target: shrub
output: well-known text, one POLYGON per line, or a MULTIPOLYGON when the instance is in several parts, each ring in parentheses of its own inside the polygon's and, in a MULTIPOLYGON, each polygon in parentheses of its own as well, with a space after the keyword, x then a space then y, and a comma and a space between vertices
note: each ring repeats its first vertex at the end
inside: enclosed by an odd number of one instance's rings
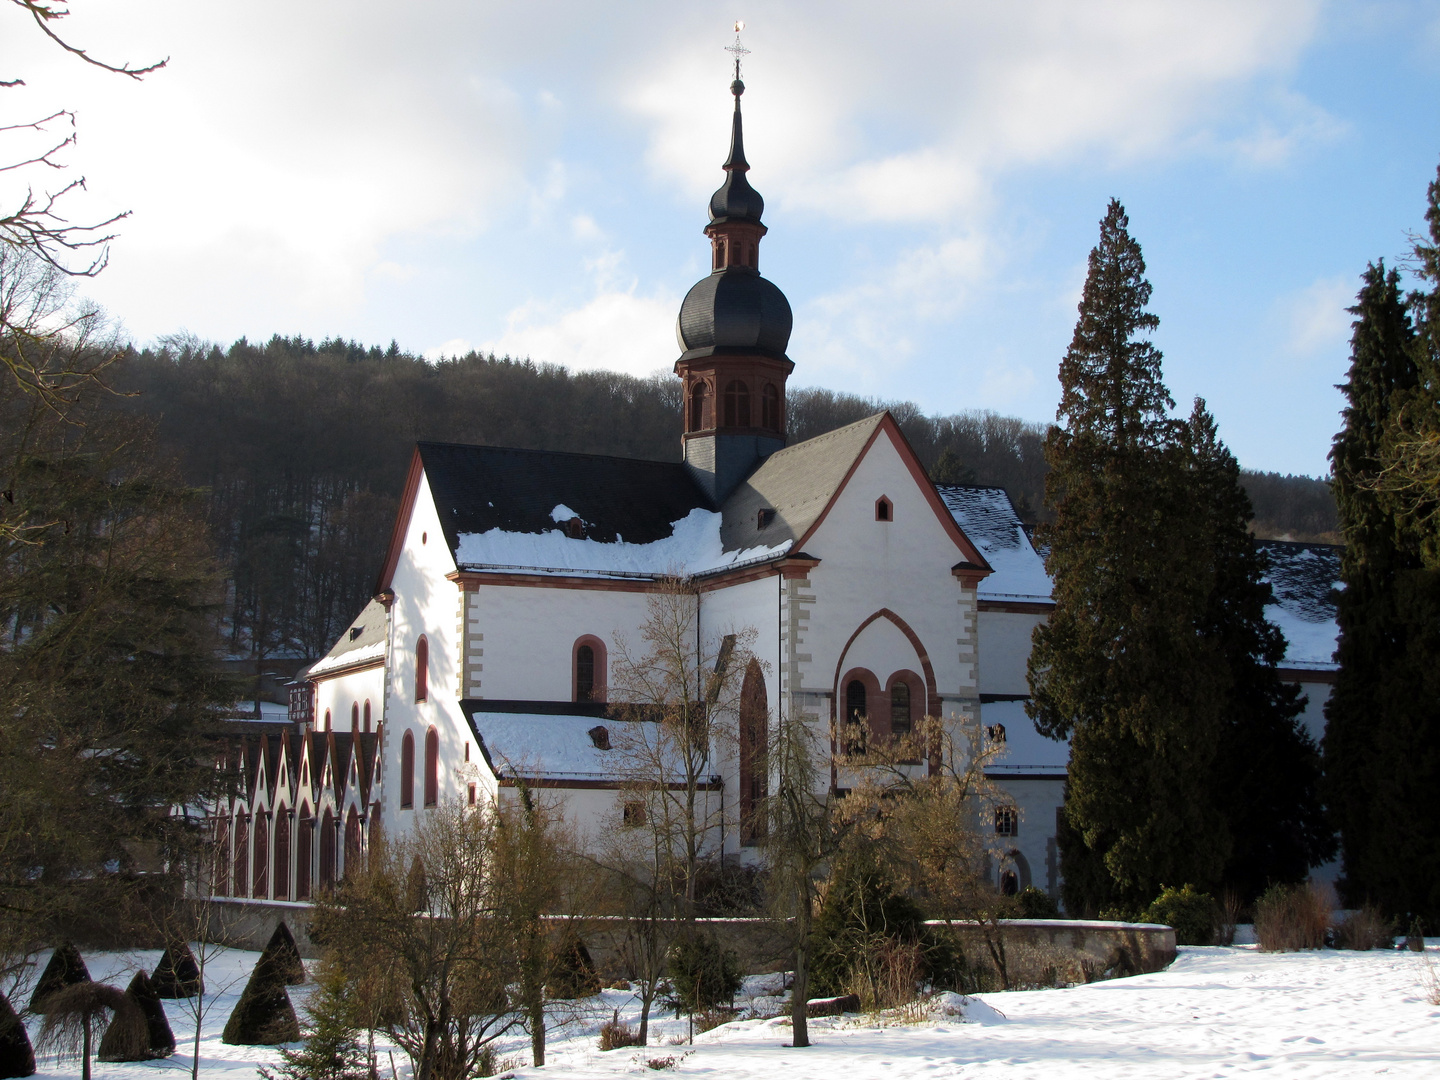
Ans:
POLYGON ((878 954, 887 941, 914 943, 922 940, 923 917, 913 901, 895 891, 888 875, 876 862, 864 856, 852 856, 840 862, 832 873, 818 917, 813 925, 810 988, 812 996, 823 997, 848 993, 857 971, 872 967, 878 954))
POLYGON ((737 955, 733 950, 723 948, 713 934, 700 931, 690 931, 680 935, 671 946, 668 961, 669 974, 674 987, 672 1000, 676 1007, 692 1014, 733 1000, 744 982, 737 955))
POLYGON ((269 1045, 297 1041, 300 1037, 298 1022, 288 995, 283 971, 263 953, 223 1030, 222 1041, 230 1045, 269 1045))
POLYGON ((274 965, 288 985, 302 985, 308 976, 294 939, 286 924, 281 920, 277 925, 262 954, 262 961, 267 959, 274 965))
POLYGON ((658 1071, 673 1068, 676 1064, 676 1059, 673 1055, 664 1057, 648 1059, 645 1063, 647 1068, 658 1071))
POLYGON ((1207 893, 1196 891, 1192 885, 1187 884, 1182 888, 1164 887, 1161 893, 1145 912, 1143 921, 1174 927, 1177 945, 1208 945, 1213 942, 1220 912, 1214 899, 1207 893))
POLYGON ((359 1044, 358 1003, 341 967, 328 963, 322 965, 316 987, 305 1008, 309 1032, 303 1044, 297 1049, 281 1048, 281 1065, 274 1070, 263 1068, 259 1071, 264 1080, 365 1080, 371 1075, 366 1053, 359 1044))
POLYGON ((857 997, 865 1011, 877 1011, 894 1008, 913 1002, 918 997, 923 967, 923 955, 920 943, 893 939, 881 939, 873 954, 864 962, 857 962, 852 966, 849 990, 857 997))
POLYGON ((1240 918, 1241 908, 1241 895, 1235 888, 1227 888, 1221 897, 1215 940, 1216 945, 1229 946, 1233 944, 1240 918))
POLYGON ((53 1048, 59 1056, 80 1058, 84 1080, 90 1077, 90 1056, 95 1030, 108 1014, 113 1017, 101 1040, 98 1057, 106 1061, 136 1061, 148 1058, 148 1028, 138 1004, 118 988, 87 981, 73 984, 55 992, 46 999, 47 1013, 40 1035, 40 1044, 53 1048))
MULTIPOLYGON (((152 982, 143 970, 136 973, 126 991, 141 1009, 147 1024, 149 1057, 167 1057, 176 1050, 176 1040, 159 996, 155 991, 152 982)), ((102 1039, 102 1056, 104 1051, 104 1043, 102 1039)))
POLYGON ((599 1050, 606 1051, 621 1048, 642 1045, 639 1033, 628 1024, 619 1020, 618 1010, 614 1010, 611 1020, 601 1026, 599 1038, 599 1050))
POLYGON ((588 997, 598 993, 601 988, 601 982, 590 954, 584 942, 574 930, 570 928, 557 943, 552 954, 551 972, 546 990, 550 997, 555 999, 570 1000, 588 997))
POLYGON ((1323 948, 1329 923, 1330 904, 1323 890, 1314 884, 1272 885, 1255 903, 1255 930, 1261 951, 1294 951, 1323 948))
POLYGON ((1384 917, 1378 908, 1368 903, 1358 910, 1347 913, 1335 927, 1334 939, 1336 948, 1357 951, 1367 951, 1377 948, 1389 946, 1393 940, 1393 922, 1384 917))
POLYGON ((1022 917, 1028 919, 1056 919, 1060 917, 1059 908, 1056 901, 1036 886, 1031 885, 1020 891, 1016 897, 1022 917))
POLYGON ((696 1030, 700 1032, 708 1031, 734 1020, 740 1013, 740 1009, 723 1007, 715 1007, 695 1013, 693 1017, 693 1022, 696 1030))
POLYGON ((0 1078, 6 1079, 32 1076, 36 1071, 35 1055, 25 1027, 4 995, 0 993, 0 1078))
POLYGON ((187 943, 182 941, 167 946, 150 979, 156 994, 163 999, 178 999, 192 997, 204 992, 199 967, 187 943))
POLYGON ((82 957, 74 945, 68 941, 55 948, 32 994, 29 1011, 36 1014, 43 1014, 47 1012, 46 1001, 49 996, 71 985, 90 982, 90 976, 82 957))

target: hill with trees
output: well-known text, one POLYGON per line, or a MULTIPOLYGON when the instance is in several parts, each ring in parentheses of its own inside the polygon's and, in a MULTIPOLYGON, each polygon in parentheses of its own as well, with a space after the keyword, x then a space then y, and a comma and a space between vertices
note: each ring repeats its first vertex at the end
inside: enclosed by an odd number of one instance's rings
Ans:
MULTIPOLYGON (((680 386, 666 374, 642 379, 610 372, 575 372, 526 360, 478 354, 432 362, 391 345, 385 349, 339 340, 275 336, 262 345, 242 339, 227 348, 183 337, 146 350, 129 350, 113 372, 122 408, 155 421, 161 447, 177 460, 186 482, 204 490, 208 521, 231 578, 228 619, 233 653, 254 658, 322 655, 371 593, 414 441, 422 439, 674 460, 680 452, 680 386)), ((1004 486, 1026 520, 1040 521, 1044 504, 1046 426, 984 411, 932 417, 912 402, 885 402, 822 389, 797 389, 788 394, 788 437, 804 440, 888 407, 936 480, 1004 486)), ((1310 478, 1246 473, 1263 536, 1327 539, 1335 527, 1328 483, 1310 478)))

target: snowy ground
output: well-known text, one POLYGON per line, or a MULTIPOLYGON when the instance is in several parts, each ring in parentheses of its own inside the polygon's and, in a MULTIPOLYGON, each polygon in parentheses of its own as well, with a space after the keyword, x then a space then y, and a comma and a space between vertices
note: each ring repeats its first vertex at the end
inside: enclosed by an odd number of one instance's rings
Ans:
MULTIPOLYGON (((1223 1077, 1254 1073, 1290 1077, 1440 1077, 1440 1008, 1426 1000, 1440 974, 1440 939, 1429 939, 1425 957, 1407 952, 1261 954, 1252 947, 1182 948, 1178 960, 1165 972, 1068 989, 988 994, 967 1000, 946 994, 907 1016, 831 1018, 811 1021, 811 1049, 791 1049, 789 1024, 779 1018, 726 1024, 684 1045, 685 1022, 669 1017, 652 1024, 651 1047, 600 1053, 595 1042, 599 1025, 618 1009, 622 1020, 639 1017, 634 995, 617 991, 558 1007, 546 1069, 519 1067, 529 1056, 524 1034, 505 1040, 500 1051, 516 1078, 542 1075, 577 1078, 652 1075, 646 1062, 675 1059, 668 1072, 695 1076, 770 1079, 781 1069, 787 1080, 877 1080, 890 1076, 1039 1078, 1061 1080, 1073 1077, 1223 1077)), ((216 1080, 254 1080, 257 1066, 275 1060, 273 1049, 224 1046, 218 1037, 258 954, 233 950, 207 970, 207 980, 221 992, 203 1022, 200 1075, 216 1080)), ((157 1080, 189 1074, 193 1022, 181 1002, 165 1002, 180 1048, 168 1061, 121 1065, 95 1063, 94 1080, 157 1080)), ((93 977, 123 986, 140 963, 153 970, 158 953, 86 955, 93 977)), ((44 1057, 38 1075, 74 1080, 79 1066, 44 1057)), ((775 980, 749 979, 746 991, 762 996, 775 980)), ((397 1080, 407 1080, 407 1063, 396 1053, 397 1080)), ((380 1053, 381 1075, 390 1077, 389 1054, 380 1053)), ((298 1012, 308 988, 291 989, 298 1012)))

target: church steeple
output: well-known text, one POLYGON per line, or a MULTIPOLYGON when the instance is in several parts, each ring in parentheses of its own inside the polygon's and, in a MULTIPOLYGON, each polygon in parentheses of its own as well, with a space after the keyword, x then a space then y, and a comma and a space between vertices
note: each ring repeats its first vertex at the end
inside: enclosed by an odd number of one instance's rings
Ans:
POLYGON ((739 77, 739 55, 744 52, 736 37, 736 73, 730 89, 735 99, 729 155, 724 163, 725 181, 709 200, 709 221, 704 230, 712 245, 712 272, 687 293, 677 323, 677 337, 683 351, 674 368, 684 381, 684 458, 707 491, 719 502, 769 454, 785 446, 785 383, 794 366, 785 353, 792 326, 792 313, 783 292, 758 274, 758 246, 767 229, 761 220, 765 201, 748 182, 740 98, 745 88, 739 77))

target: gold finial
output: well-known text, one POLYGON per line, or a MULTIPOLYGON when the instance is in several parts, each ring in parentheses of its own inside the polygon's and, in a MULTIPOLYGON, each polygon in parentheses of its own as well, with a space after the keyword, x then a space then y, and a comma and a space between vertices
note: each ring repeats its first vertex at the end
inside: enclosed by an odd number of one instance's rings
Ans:
POLYGON ((740 34, 746 26, 743 20, 737 20, 734 24, 734 29, 736 36, 734 44, 725 47, 725 51, 729 52, 733 55, 735 68, 734 77, 736 82, 740 82, 741 68, 741 62, 744 55, 748 55, 750 51, 741 44, 740 34))

